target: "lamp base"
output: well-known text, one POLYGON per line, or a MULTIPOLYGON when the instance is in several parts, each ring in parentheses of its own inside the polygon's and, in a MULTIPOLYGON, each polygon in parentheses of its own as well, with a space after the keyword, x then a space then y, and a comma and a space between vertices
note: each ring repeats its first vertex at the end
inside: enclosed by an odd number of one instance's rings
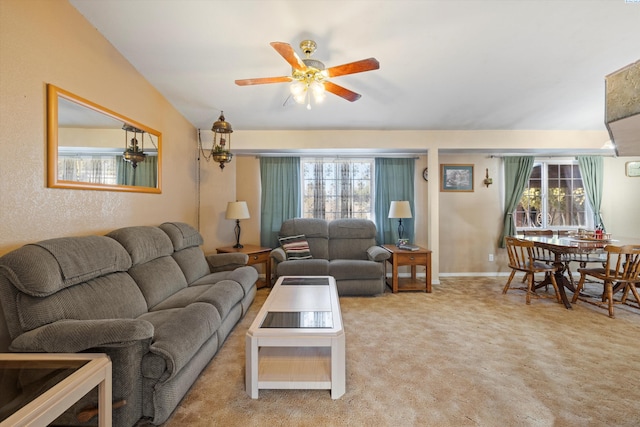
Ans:
POLYGON ((238 249, 243 247, 244 246, 239 243, 240 238, 241 230, 240 224, 238 218, 236 221, 236 224, 234 228, 234 231, 236 239, 236 244, 232 247, 238 249))

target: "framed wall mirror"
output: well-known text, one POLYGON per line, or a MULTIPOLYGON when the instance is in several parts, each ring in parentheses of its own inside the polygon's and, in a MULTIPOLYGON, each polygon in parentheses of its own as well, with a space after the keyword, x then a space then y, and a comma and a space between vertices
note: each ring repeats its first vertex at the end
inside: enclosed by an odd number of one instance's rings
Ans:
POLYGON ((151 193, 161 193, 161 182, 162 136, 160 132, 55 86, 48 84, 47 89, 47 186, 53 188, 100 190, 151 193))

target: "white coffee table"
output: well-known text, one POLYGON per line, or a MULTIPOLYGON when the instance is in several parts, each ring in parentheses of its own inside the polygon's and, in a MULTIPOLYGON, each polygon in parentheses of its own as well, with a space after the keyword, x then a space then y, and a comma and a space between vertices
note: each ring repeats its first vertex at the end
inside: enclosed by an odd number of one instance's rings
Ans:
POLYGON ((258 398, 258 389, 330 389, 332 399, 340 398, 345 392, 345 340, 337 291, 334 278, 330 276, 285 276, 279 278, 246 334, 246 392, 254 399, 258 398))

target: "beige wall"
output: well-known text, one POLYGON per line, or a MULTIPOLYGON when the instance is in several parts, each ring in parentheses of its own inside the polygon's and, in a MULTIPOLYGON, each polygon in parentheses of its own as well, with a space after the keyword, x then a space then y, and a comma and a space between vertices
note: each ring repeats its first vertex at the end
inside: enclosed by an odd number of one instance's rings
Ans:
MULTIPOLYGON (((154 88, 65 0, 1 0, 0 5, 0 255, 27 243, 54 237, 100 233, 124 226, 159 224, 165 221, 182 221, 198 225, 198 194, 197 141, 195 128, 154 88), (56 189, 46 188, 46 86, 49 82, 159 131, 163 134, 162 194, 152 194, 56 189)), ((233 240, 233 230, 227 232, 226 221, 222 221, 226 204, 220 202, 235 199, 235 166, 232 162, 222 173, 216 165, 205 165, 200 176, 203 190, 201 224, 204 237, 210 248, 233 240)), ((3 321, 0 327, 0 351, 6 349, 8 338, 3 321)))
POLYGON ((155 224, 168 220, 180 220, 192 223, 196 220, 196 189, 195 132, 193 126, 180 114, 67 2, 59 0, 25 1, 3 0, 0 4, 0 41, 1 45, 0 78, 1 99, 0 104, 0 153, 2 178, 0 182, 0 254, 28 242, 66 235, 78 235, 104 231, 128 225, 155 224), (49 82, 162 132, 164 157, 162 194, 139 194, 115 192, 54 189, 46 188, 45 172, 46 154, 46 86, 49 82))

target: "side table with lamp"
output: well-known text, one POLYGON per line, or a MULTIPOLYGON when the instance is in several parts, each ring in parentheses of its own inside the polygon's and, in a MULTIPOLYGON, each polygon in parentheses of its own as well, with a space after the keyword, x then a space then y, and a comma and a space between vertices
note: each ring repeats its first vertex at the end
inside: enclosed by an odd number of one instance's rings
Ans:
POLYGON ((393 294, 399 291, 409 290, 416 291, 423 290, 430 294, 432 289, 431 270, 431 250, 408 244, 404 238, 404 227, 402 223, 402 218, 412 218, 411 208, 409 201, 392 201, 390 207, 388 218, 399 219, 398 230, 398 243, 395 245, 382 245, 382 247, 391 253, 391 257, 386 260, 392 265, 391 283, 387 283, 391 286, 393 294), (411 277, 400 279, 398 271, 400 266, 410 266, 411 272, 411 277), (425 282, 423 283, 416 278, 416 267, 419 265, 425 267, 425 282))
POLYGON ((257 287, 261 288, 265 286, 271 287, 271 261, 270 256, 271 248, 248 244, 244 245, 240 244, 241 227, 240 226, 240 219, 249 219, 250 215, 246 201, 238 201, 234 202, 229 202, 227 207, 225 219, 236 219, 236 224, 234 229, 236 240, 236 244, 232 246, 217 248, 217 253, 243 253, 249 256, 247 265, 253 265, 264 264, 265 280, 258 282, 257 287))

